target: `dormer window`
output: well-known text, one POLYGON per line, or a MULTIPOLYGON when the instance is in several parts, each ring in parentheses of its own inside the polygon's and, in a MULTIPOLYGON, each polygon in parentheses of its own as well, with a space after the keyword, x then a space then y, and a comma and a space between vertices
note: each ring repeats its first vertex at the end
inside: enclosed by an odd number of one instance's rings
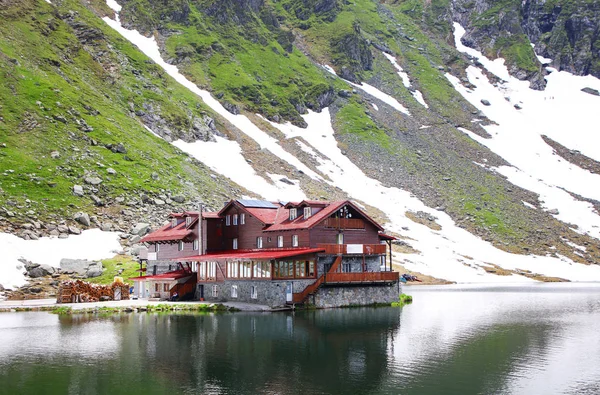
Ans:
POLYGON ((171 222, 171 227, 173 227, 173 228, 177 226, 177 219, 175 218, 173 218, 171 222))
POLYGON ((187 218, 186 216, 186 227, 189 227, 191 225, 192 219, 192 218, 188 216, 187 218))
POLYGON ((226 218, 225 224, 226 226, 230 226, 231 222, 231 215, 226 215, 225 220, 226 218))
POLYGON ((234 214, 233 217, 233 225, 238 225, 238 214, 234 214))
POLYGON ((289 219, 290 221, 296 219, 297 217, 297 209, 295 208, 290 208, 289 213, 289 219))
POLYGON ((305 220, 309 218, 311 216, 312 212, 311 207, 305 207, 304 210, 304 218, 305 220))

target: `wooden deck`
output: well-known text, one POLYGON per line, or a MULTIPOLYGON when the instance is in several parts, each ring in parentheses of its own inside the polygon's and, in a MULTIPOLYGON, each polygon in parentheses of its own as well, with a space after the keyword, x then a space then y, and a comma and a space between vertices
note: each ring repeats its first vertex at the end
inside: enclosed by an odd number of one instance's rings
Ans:
POLYGON ((379 255, 386 255, 386 244, 318 244, 317 247, 325 250, 324 254, 329 254, 331 255, 336 254, 340 254, 344 255, 348 254, 379 255))

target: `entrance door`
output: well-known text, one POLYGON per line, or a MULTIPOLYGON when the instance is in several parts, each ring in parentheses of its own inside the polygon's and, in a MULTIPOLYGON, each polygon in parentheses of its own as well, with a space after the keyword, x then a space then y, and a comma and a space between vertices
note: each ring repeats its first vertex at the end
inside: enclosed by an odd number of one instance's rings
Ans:
POLYGON ((204 299, 204 285, 199 285, 199 297, 202 302, 204 299))
POLYGON ((114 300, 116 301, 120 301, 121 299, 121 289, 122 288, 118 287, 114 289, 114 300))
POLYGON ((293 284, 292 282, 288 282, 286 285, 286 302, 290 302, 289 303, 293 302, 293 284))

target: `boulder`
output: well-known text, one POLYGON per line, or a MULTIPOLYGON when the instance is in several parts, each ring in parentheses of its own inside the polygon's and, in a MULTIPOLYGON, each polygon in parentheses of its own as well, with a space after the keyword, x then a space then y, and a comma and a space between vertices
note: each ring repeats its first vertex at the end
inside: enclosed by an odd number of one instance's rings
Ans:
POLYGON ((92 177, 87 177, 83 180, 88 184, 94 185, 98 185, 104 181, 100 178, 95 176, 90 176, 92 177))
POLYGON ((585 87, 580 90, 582 91, 589 94, 597 96, 600 96, 600 91, 597 90, 589 87, 585 87))
POLYGON ((185 197, 183 196, 181 196, 177 195, 179 196, 174 196, 173 195, 172 200, 178 203, 184 203, 185 201, 185 197))
POLYGON ((81 230, 75 226, 69 226, 68 229, 69 233, 77 235, 81 234, 81 230))
POLYGON ((107 173, 111 175, 116 175, 117 173, 115 169, 109 167, 108 169, 107 167, 107 173))
POLYGON ((484 99, 481 99, 481 103, 486 106, 490 106, 491 104, 488 100, 484 99))
POLYGON ((78 185, 74 185, 73 188, 73 194, 76 196, 82 196, 84 195, 84 191, 82 186, 78 185))
POLYGON ((137 235, 142 236, 146 235, 150 230, 150 225, 147 223, 142 223, 140 222, 135 225, 132 229, 130 233, 133 235, 137 235))
POLYGON ((90 225, 90 218, 88 214, 83 212, 79 212, 75 214, 74 219, 76 221, 85 226, 89 227, 90 225))
POLYGON ((26 265, 27 275, 32 278, 37 278, 42 277, 53 274, 55 270, 52 266, 46 265, 39 265, 33 264, 35 265, 26 265))
POLYGON ((60 268, 61 272, 66 273, 72 272, 81 275, 85 275, 89 277, 88 272, 93 274, 99 270, 101 275, 103 268, 101 262, 97 261, 91 261, 83 259, 73 259, 63 258, 60 262, 60 268))

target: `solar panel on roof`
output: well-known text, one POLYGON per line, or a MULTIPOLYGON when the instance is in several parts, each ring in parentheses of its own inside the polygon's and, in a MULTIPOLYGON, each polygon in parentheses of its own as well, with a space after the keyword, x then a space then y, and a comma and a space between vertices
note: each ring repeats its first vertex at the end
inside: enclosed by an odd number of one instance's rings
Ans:
POLYGON ((278 207, 272 203, 267 201, 239 199, 236 201, 245 207, 260 208, 272 208, 276 209, 278 207))

